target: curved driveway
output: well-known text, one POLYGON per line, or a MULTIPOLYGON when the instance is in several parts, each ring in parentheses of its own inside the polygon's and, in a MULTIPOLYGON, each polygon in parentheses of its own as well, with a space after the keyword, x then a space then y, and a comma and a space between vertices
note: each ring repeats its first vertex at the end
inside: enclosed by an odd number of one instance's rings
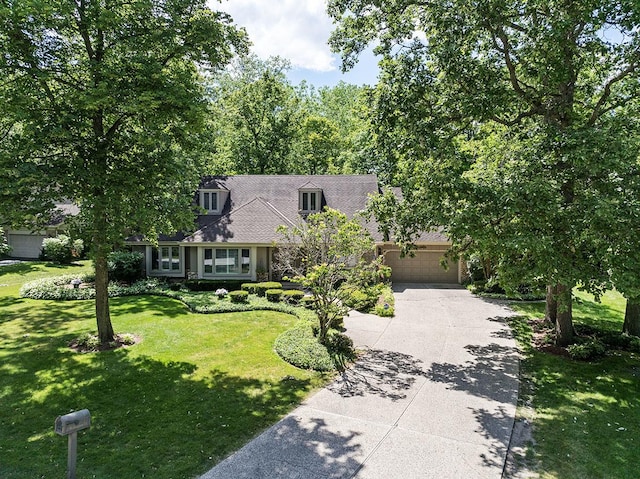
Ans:
POLYGON ((333 383, 310 398, 286 417, 204 475, 200 479, 295 479, 346 478, 368 479, 417 478, 501 478, 514 420, 518 390, 518 357, 514 341, 504 319, 512 313, 506 307, 474 297, 465 289, 455 286, 403 284, 395 287, 396 317, 385 318, 355 313, 345 320, 347 332, 366 352, 352 369, 345 372, 333 383))

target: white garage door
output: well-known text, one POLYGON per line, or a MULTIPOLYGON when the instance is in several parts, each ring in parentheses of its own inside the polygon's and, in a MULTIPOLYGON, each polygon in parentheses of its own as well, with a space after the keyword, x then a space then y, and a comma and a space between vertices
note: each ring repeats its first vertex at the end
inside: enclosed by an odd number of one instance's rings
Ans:
POLYGON ((19 233, 10 233, 7 237, 7 241, 10 246, 12 246, 12 250, 10 254, 12 257, 30 259, 36 259, 39 257, 41 250, 43 240, 48 236, 35 234, 19 233))
POLYGON ((387 251, 385 254, 385 264, 392 268, 392 281, 397 283, 402 282, 446 283, 458 283, 458 267, 456 263, 449 261, 449 267, 446 271, 440 264, 443 254, 440 252, 416 251, 413 257, 408 255, 401 259, 399 251, 387 251))

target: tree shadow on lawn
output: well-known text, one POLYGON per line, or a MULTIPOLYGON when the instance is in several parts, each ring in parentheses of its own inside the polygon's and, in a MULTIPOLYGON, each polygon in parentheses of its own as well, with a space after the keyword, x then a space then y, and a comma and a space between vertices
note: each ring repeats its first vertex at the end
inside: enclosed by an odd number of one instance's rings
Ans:
POLYGON ((64 335, 51 342, 42 337, 36 344, 24 344, 22 349, 4 355, 0 368, 0 403, 0 450, 2 454, 1 476, 5 479, 42 477, 47 478, 63 477, 66 466, 67 440, 52 433, 54 420, 58 415, 85 408, 91 411, 92 427, 79 435, 79 475, 122 479, 147 476, 157 478, 190 477, 203 472, 285 414, 312 387, 310 381, 289 378, 264 380, 234 376, 222 371, 212 371, 203 378, 192 377, 197 366, 182 362, 165 363, 148 357, 137 357, 127 349, 82 355, 60 346, 60 339, 70 339, 64 335))
POLYGON ((638 438, 640 434, 640 359, 637 354, 616 352, 600 360, 592 362, 575 361, 568 358, 532 351, 530 357, 525 360, 523 367, 535 380, 533 403, 537 412, 533 423, 536 454, 540 462, 539 470, 552 477, 560 477, 564 479, 580 479, 586 477, 638 477, 638 438))

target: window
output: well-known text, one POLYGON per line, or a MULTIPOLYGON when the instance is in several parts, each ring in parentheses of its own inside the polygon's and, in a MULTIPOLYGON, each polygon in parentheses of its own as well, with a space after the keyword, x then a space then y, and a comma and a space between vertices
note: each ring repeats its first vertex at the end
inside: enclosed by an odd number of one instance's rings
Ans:
POLYGON ((180 262, 180 248, 177 246, 160 246, 162 247, 152 249, 152 268, 154 271, 169 272, 179 272, 181 267, 180 262))
POLYGON ((218 191, 200 191, 200 206, 209 213, 214 212, 216 213, 219 212, 218 191))
POLYGON ((320 210, 320 199, 321 191, 300 191, 300 210, 303 212, 316 212, 320 210))
POLYGON ((211 248, 204 249, 204 274, 227 275, 245 275, 250 273, 250 249, 246 248, 235 249, 211 248))

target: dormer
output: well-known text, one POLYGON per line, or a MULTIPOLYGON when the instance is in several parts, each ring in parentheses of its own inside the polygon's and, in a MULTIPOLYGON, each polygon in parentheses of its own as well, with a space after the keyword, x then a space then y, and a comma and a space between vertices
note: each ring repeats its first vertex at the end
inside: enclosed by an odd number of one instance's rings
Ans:
POLYGON ((305 215, 320 212, 322 209, 322 189, 310 182, 298 189, 299 193, 299 213, 305 215))
POLYGON ((198 206, 205 210, 207 215, 214 215, 221 214, 229 192, 228 190, 214 189, 205 189, 207 188, 198 190, 197 201, 198 199, 198 206))

